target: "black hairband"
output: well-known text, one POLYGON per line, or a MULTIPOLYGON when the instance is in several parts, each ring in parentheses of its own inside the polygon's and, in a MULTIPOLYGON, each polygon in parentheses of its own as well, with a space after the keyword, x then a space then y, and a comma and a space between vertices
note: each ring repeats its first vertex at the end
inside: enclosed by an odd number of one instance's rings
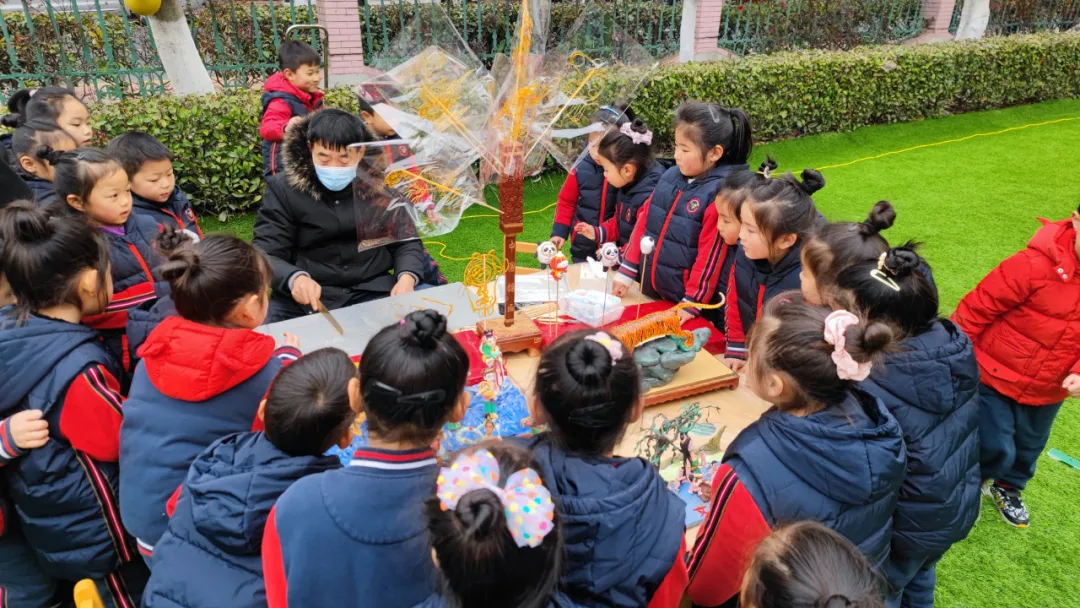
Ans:
POLYGON ((379 381, 373 381, 369 383, 367 392, 376 394, 384 398, 391 399, 397 404, 401 405, 418 406, 441 403, 446 400, 447 394, 445 390, 441 389, 437 389, 409 394, 403 394, 400 390, 385 384, 379 381))
POLYGON ((577 409, 567 414, 567 421, 576 425, 587 428, 603 428, 611 426, 611 423, 607 421, 602 422, 595 419, 592 416, 600 413, 613 405, 613 402, 604 402, 577 409))

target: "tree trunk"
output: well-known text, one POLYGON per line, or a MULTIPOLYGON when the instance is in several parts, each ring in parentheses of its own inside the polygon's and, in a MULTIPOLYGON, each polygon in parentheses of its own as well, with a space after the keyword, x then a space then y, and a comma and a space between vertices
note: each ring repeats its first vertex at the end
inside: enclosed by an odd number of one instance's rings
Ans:
POLYGON ((180 0, 163 0, 159 12, 148 18, 159 55, 174 92, 178 95, 203 94, 213 94, 215 89, 193 39, 180 0))
POLYGON ((982 38, 988 25, 990 14, 990 0, 964 0, 961 17, 955 40, 973 40, 982 38))

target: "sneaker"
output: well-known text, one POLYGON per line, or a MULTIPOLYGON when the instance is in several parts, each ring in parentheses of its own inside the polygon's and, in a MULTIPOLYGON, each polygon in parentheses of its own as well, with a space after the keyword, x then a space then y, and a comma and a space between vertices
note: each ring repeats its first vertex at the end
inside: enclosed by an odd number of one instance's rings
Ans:
POLYGON ((1018 528, 1027 528, 1029 524, 1029 515, 1019 490, 1012 488, 1006 488, 993 484, 986 487, 985 491, 992 499, 997 509, 1007 523, 1018 528))

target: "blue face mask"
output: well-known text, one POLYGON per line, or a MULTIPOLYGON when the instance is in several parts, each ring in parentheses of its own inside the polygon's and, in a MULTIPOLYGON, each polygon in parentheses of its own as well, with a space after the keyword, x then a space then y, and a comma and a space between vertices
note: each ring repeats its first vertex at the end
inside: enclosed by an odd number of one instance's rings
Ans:
POLYGON ((353 165, 344 167, 335 167, 314 165, 317 177, 324 187, 331 191, 337 192, 343 190, 351 185, 357 174, 357 165, 353 165))

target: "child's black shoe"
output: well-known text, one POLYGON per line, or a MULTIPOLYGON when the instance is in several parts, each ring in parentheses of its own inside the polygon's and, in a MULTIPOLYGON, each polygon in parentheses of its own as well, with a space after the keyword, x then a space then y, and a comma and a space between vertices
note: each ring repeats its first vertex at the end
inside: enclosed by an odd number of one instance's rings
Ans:
POLYGON ((1029 524, 1029 513, 1022 499, 1020 491, 1014 488, 1004 487, 994 484, 984 485, 984 493, 992 498, 995 506, 1006 522, 1017 528, 1027 528, 1029 524))

